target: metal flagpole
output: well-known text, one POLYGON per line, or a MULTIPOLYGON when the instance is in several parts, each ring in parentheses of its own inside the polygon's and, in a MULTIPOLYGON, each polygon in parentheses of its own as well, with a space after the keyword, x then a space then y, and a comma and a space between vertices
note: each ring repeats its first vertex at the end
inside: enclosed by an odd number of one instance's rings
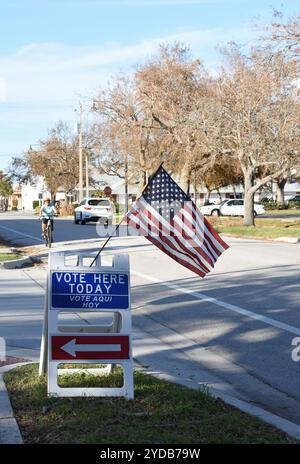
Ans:
POLYGON ((90 267, 92 267, 94 263, 105 247, 114 234, 117 232, 120 226, 124 220, 127 215, 127 212, 123 217, 122 219, 117 226, 116 226, 114 231, 113 232, 107 239, 95 257, 90 265, 90 267))
MULTIPOLYGON (((128 213, 129 212, 126 212, 119 224, 116 227, 114 231, 107 239, 95 257, 90 265, 91 268, 109 241, 112 237, 118 230, 120 226, 126 217, 128 213)), ((143 188, 141 192, 141 196, 143 192, 155 176, 156 174, 163 164, 163 162, 162 162, 153 174, 148 178, 148 182, 146 184, 143 188)))

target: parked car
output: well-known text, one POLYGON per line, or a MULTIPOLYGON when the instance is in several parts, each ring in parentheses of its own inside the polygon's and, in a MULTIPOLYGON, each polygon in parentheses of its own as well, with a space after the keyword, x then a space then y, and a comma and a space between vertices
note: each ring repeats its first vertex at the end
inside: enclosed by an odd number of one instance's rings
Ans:
POLYGON ((114 207, 110 200, 106 198, 86 198, 74 209, 74 224, 84 224, 88 222, 96 222, 99 220, 105 224, 111 224, 112 222, 114 207))
MULTIPOLYGON (((240 199, 233 199, 224 201, 219 205, 212 205, 204 206, 200 207, 200 211, 205 215, 220 216, 220 215, 225 216, 244 216, 244 200, 240 199)), ((254 215, 265 214, 265 210, 264 206, 258 203, 254 203, 254 215)))
POLYGON ((220 215, 219 209, 221 205, 222 204, 216 204, 211 202, 209 203, 204 205, 200 207, 200 210, 203 215, 207 215, 218 216, 220 215))

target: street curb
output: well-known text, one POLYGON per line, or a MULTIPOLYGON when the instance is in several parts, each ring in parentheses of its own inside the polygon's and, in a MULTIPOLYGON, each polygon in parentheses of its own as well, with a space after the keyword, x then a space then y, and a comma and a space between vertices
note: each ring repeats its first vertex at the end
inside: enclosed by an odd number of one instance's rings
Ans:
POLYGON ((294 237, 280 237, 273 240, 277 242, 282 242, 296 244, 300 242, 300 238, 294 237))
POLYGON ((4 254, 9 254, 18 253, 18 249, 16 248, 6 247, 8 248, 0 248, 0 252, 4 254))
POLYGON ((14 412, 12 407, 7 389, 3 377, 5 373, 17 367, 27 364, 31 364, 33 362, 23 362, 4 366, 0 368, 0 444, 23 444, 22 436, 17 422, 14 416, 14 412))
MULTIPOLYGON (((288 435, 300 441, 300 425, 296 424, 281 417, 271 413, 259 407, 242 400, 238 399, 226 394, 223 394, 216 390, 212 387, 208 387, 207 390, 211 396, 217 399, 221 399, 225 403, 236 408, 245 413, 258 418, 262 421, 267 423, 286 433, 288 435)), ((153 373, 149 367, 150 372, 147 372, 147 369, 141 369, 146 373, 160 379, 166 380, 166 381, 184 386, 196 390, 197 388, 191 385, 188 380, 180 379, 177 377, 166 374, 154 372, 153 373)), ((136 357, 137 362, 139 362, 138 357, 136 357)), ((198 389, 202 390, 199 386, 198 389)))
POLYGON ((0 262, 0 268, 7 269, 14 269, 22 267, 25 264, 29 264, 32 262, 30 256, 26 256, 18 259, 0 262))
POLYGON ((300 237, 290 237, 270 238, 265 238, 250 236, 245 236, 233 235, 229 233, 220 233, 221 237, 226 237, 235 239, 248 240, 258 241, 267 242, 286 243, 293 244, 298 244, 300 241, 300 237))
MULTIPOLYGON (((31 261, 32 263, 47 262, 48 258, 49 251, 58 251, 57 248, 46 249, 43 245, 37 245, 40 247, 44 247, 40 249, 42 250, 37 250, 37 253, 28 255, 28 257, 31 261), (46 257, 45 255, 46 252, 46 257)), ((77 245, 97 244, 102 244, 101 240, 92 238, 94 239, 81 240, 77 240, 68 242, 61 241, 63 242, 55 242, 55 245, 60 246, 58 247, 77 245)), ((134 238, 138 238, 135 236, 127 236, 125 237, 119 237, 122 239, 128 240, 134 238)), ((67 253, 69 251, 71 255, 73 251, 71 248, 70 250, 66 249, 67 253)))

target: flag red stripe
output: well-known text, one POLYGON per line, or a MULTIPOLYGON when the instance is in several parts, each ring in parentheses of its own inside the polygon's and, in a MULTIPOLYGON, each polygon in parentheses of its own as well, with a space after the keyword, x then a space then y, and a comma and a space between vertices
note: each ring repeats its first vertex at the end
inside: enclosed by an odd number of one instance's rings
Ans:
POLYGON ((193 207, 193 211, 196 217, 196 219, 203 218, 204 220, 205 225, 209 232, 222 249, 220 251, 221 253, 225 250, 229 248, 229 246, 225 243, 217 232, 211 225, 208 220, 204 217, 203 216, 199 210, 198 210, 196 206, 192 201, 193 207))
POLYGON ((162 251, 176 261, 202 277, 212 269, 218 258, 228 247, 211 225, 202 215, 195 205, 174 181, 161 165, 148 184, 142 195, 136 202, 127 215, 127 223, 137 230, 162 251))
MULTIPOLYGON (((223 251, 222 247, 219 242, 218 238, 221 240, 219 236, 215 230, 215 236, 210 233, 210 229, 206 226, 210 223, 204 218, 205 227, 204 230, 204 236, 206 241, 210 244, 211 248, 217 256, 216 259, 221 255, 223 251)), ((192 208, 194 209, 191 209, 191 215, 196 224, 203 221, 201 221, 201 217, 197 210, 197 209, 192 208)))
POLYGON ((161 240, 167 243, 173 248, 177 250, 179 245, 180 253, 184 249, 183 253, 187 256, 191 257, 194 261, 196 265, 203 267, 208 273, 210 269, 203 262, 200 258, 198 254, 192 251, 185 246, 184 242, 181 237, 176 235, 170 236, 170 230, 163 227, 159 232, 158 225, 163 223, 157 221, 156 217, 152 214, 151 214, 149 210, 145 210, 144 213, 148 218, 156 227, 155 231, 161 240), (178 245, 178 246, 174 245, 171 239, 174 239, 178 245), (166 236, 162 236, 162 232, 166 232, 167 234, 166 236))
MULTIPOLYGON (((191 241, 192 242, 193 248, 196 252, 194 254, 197 260, 200 260, 201 265, 203 265, 209 270, 211 266, 212 268, 214 263, 210 258, 207 253, 201 249, 201 243, 197 244, 194 239, 190 237, 190 234, 184 234, 188 236, 189 245, 191 241), (206 264, 200 259, 199 254, 201 255, 206 262, 206 264)), ((168 227, 163 230, 167 231, 168 236, 170 232, 175 230, 174 237, 180 238, 180 242, 184 245, 187 252, 191 255, 191 247, 189 246, 187 248, 187 240, 177 234, 176 231, 182 232, 182 228, 175 223, 173 228, 173 222, 172 220, 172 224, 167 223, 168 227)), ((155 213, 151 215, 151 219, 155 214, 155 219, 157 223, 156 215, 157 215, 156 211, 150 206, 151 211, 155 213)), ((143 206, 148 205, 140 201, 143 206)), ((149 211, 149 207, 146 207, 147 211, 149 211)), ((192 232, 194 236, 194 229, 192 232)))
POLYGON ((195 232, 196 240, 194 239, 195 248, 196 247, 200 247, 206 255, 208 260, 209 258, 213 266, 215 262, 217 258, 217 257, 209 243, 209 242, 205 241, 205 233, 203 229, 201 229, 202 234, 204 235, 199 235, 199 231, 197 229, 197 225, 196 223, 194 227, 192 224, 186 217, 182 212, 177 215, 175 220, 180 220, 183 226, 191 228, 192 226, 195 232))
MULTIPOLYGON (((217 262, 216 261, 218 257, 221 253, 214 245, 211 240, 210 237, 207 236, 205 229, 203 231, 203 237, 206 248, 213 262, 217 262)), ((189 227, 192 227, 192 223, 190 221, 187 217, 188 216, 184 216, 184 223, 187 223, 189 227)), ((196 220, 195 222, 195 226, 193 227, 197 227, 198 222, 196 220)), ((190 215, 191 219, 194 219, 191 217, 190 215)))
MULTIPOLYGON (((198 243, 192 238, 190 234, 185 233, 187 239, 182 238, 176 233, 174 235, 181 238, 181 242, 185 241, 185 247, 187 244, 187 240, 189 241, 189 245, 191 244, 196 251, 195 255, 199 260, 199 253, 207 263, 205 266, 209 269, 209 267, 213 267, 216 260, 215 256, 211 254, 211 253, 207 248, 205 243, 203 244, 196 233, 196 236, 200 242, 198 243), (205 249, 201 249, 204 245, 205 249)), ((151 214, 151 218, 155 217, 156 223, 157 225, 157 216, 160 218, 159 214, 150 206, 145 202, 141 199, 142 200, 138 203, 144 208, 143 213, 147 215, 146 211, 151 214)), ((174 228, 178 232, 183 232, 183 227, 176 223, 176 219, 179 215, 177 213, 174 219, 171 224, 167 222, 167 227, 162 229, 167 231, 167 236, 174 228)), ((195 236, 195 228, 190 226, 191 231, 193 236, 195 236)), ((190 255, 191 252, 191 247, 188 245, 187 250, 190 255)), ((184 227, 187 225, 183 223, 184 227)))
POLYGON ((201 271, 197 268, 190 264, 187 264, 187 262, 179 258, 175 257, 162 246, 158 241, 151 237, 145 237, 170 257, 174 259, 185 267, 189 268, 191 270, 197 274, 202 277, 203 277, 207 274, 205 272, 201 271))
POLYGON ((196 268, 198 265, 198 271, 205 274, 210 271, 207 268, 205 269, 203 264, 193 263, 191 256, 184 253, 177 247, 165 237, 159 236, 159 239, 152 236, 148 234, 148 230, 147 223, 143 225, 145 221, 140 217, 132 216, 132 219, 129 218, 128 223, 131 226, 137 229, 141 228, 146 233, 145 237, 152 242, 155 240, 155 244, 160 243, 160 249, 163 250, 163 246, 170 248, 171 250, 166 249, 166 253, 174 259, 179 261, 180 260, 185 262, 185 266, 190 267, 196 268), (180 254, 183 255, 180 259, 180 254))

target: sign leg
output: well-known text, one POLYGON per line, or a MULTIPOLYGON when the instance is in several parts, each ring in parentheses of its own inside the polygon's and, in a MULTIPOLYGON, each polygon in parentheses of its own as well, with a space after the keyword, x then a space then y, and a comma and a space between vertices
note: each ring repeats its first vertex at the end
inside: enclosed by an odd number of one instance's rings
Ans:
POLYGON ((41 342, 40 351, 39 372, 39 376, 46 374, 47 370, 47 366, 48 344, 48 285, 49 281, 47 276, 47 281, 45 298, 44 307, 44 315, 43 326, 41 342))

